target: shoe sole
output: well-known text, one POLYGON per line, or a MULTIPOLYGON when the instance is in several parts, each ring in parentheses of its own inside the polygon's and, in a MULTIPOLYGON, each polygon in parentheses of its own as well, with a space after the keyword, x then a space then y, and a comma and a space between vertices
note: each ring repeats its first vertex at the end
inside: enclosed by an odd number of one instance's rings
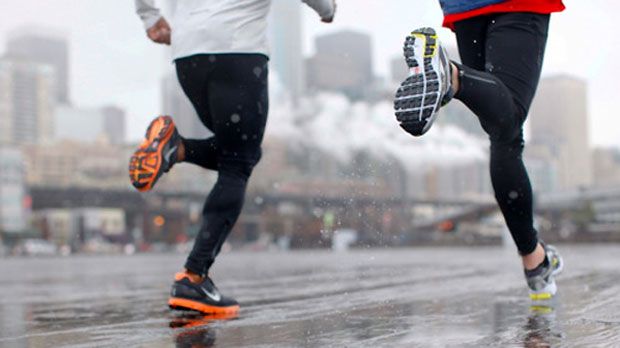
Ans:
POLYGON ((530 291, 529 296, 531 300, 536 302, 539 301, 548 301, 553 299, 557 292, 557 286, 555 280, 551 274, 551 282, 543 289, 539 291, 534 292, 530 291))
POLYGON ((175 127, 174 123, 171 117, 167 116, 160 116, 151 122, 147 130, 144 141, 131 157, 129 167, 129 174, 132 185, 140 192, 150 191, 163 173, 162 167, 164 158, 163 151, 174 133, 175 127), (155 156, 151 155, 155 152, 155 156))
POLYGON ((552 299, 552 298, 556 295, 550 292, 545 292, 543 293, 531 293, 529 296, 532 301, 548 301, 552 299))
POLYGON ((187 299, 179 298, 175 297, 171 297, 168 302, 170 309, 177 310, 191 310, 200 312, 206 314, 231 315, 236 314, 239 310, 240 306, 238 305, 222 307, 209 305, 200 302, 187 299))
POLYGON ((443 82, 440 77, 438 56, 440 48, 435 30, 431 28, 422 28, 411 33, 406 39, 404 45, 404 56, 410 71, 410 75, 398 88, 394 102, 394 108, 397 119, 403 129, 414 136, 420 136, 427 132, 435 120, 441 103, 441 92, 443 88, 443 82))

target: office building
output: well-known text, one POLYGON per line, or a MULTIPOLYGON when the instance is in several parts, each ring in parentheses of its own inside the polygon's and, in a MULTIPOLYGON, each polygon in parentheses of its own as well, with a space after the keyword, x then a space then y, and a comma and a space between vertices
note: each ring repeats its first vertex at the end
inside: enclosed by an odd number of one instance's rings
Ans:
POLYGON ((590 186, 592 182, 592 166, 589 133, 587 102, 587 86, 585 82, 573 76, 560 75, 542 79, 530 112, 529 121, 531 135, 530 142, 531 146, 544 147, 552 160, 556 162, 557 174, 557 189, 562 190, 573 190, 590 186))
POLYGON ((308 86, 315 91, 334 91, 342 93, 353 99, 362 99, 369 90, 373 87, 374 79, 371 37, 364 33, 346 30, 320 36, 315 40, 316 54, 311 58, 307 60, 307 74, 308 86))
POLYGON ((28 144, 43 143, 49 140, 53 133, 53 119, 55 75, 52 66, 31 62, 5 58, 0 60, 0 143, 19 144, 28 144))
POLYGON ((22 27, 14 31, 9 35, 6 52, 6 57, 20 61, 27 61, 47 65, 52 67, 56 77, 53 88, 55 101, 59 103, 69 103, 70 99, 69 80, 69 45, 67 39, 61 34, 55 33, 53 29, 45 28, 22 27))
POLYGON ((115 106, 106 106, 101 109, 103 117, 103 130, 111 144, 121 145, 125 143, 126 139, 126 115, 125 110, 115 106))

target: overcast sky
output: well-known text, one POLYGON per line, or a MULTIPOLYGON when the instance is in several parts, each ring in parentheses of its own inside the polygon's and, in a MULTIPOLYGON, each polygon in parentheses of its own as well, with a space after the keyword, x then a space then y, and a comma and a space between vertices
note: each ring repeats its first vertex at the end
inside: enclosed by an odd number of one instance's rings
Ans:
MULTIPOLYGON (((142 135, 145 124, 160 111, 160 77, 172 66, 166 60, 164 50, 146 40, 141 24, 135 14, 132 0, 58 0, 50 1, 32 0, 2 0, 0 4, 0 11, 3 15, 0 24, 0 50, 3 51, 8 33, 22 25, 34 25, 50 27, 67 35, 70 40, 71 78, 71 97, 76 105, 88 107, 109 104, 116 104, 126 109, 129 116, 129 134, 134 140, 142 135)), ((585 79, 589 85, 590 123, 591 141, 597 145, 620 145, 620 116, 615 102, 620 98, 616 82, 620 76, 620 37, 616 33, 618 24, 614 23, 620 10, 620 2, 613 0, 564 0, 569 10, 553 17, 551 27, 544 74, 569 73, 585 79)), ((437 0, 339 0, 339 12, 334 25, 320 24, 315 14, 308 9, 304 9, 304 36, 306 53, 312 52, 312 40, 316 35, 346 28, 372 33, 376 71, 385 75, 389 58, 400 54, 404 36, 413 29, 422 26, 439 26, 442 18, 437 0)), ((444 42, 454 42, 453 34, 443 29, 440 33, 444 42)))

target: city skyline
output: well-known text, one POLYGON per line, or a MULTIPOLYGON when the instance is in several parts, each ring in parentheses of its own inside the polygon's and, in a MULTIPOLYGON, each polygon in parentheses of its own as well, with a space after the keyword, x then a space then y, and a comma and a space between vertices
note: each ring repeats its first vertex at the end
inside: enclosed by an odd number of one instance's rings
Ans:
MULTIPOLYGON (((114 7, 108 3, 89 3, 67 0, 58 1, 51 4, 26 0, 17 4, 8 2, 0 5, 0 10, 13 14, 0 24, 0 47, 5 48, 11 33, 22 26, 34 23, 65 33, 69 40, 71 98, 78 107, 97 107, 109 104, 118 105, 128 111, 128 136, 134 141, 141 137, 144 124, 155 114, 161 113, 160 81, 171 64, 163 58, 163 48, 151 44, 145 37, 141 25, 134 12, 133 3, 123 2, 114 7), (114 22, 98 20, 114 16, 114 22)), ((602 1, 585 4, 566 0, 567 12, 553 17, 544 75, 568 74, 583 78, 588 83, 591 123, 591 138, 594 145, 609 145, 620 146, 620 128, 609 124, 614 109, 613 86, 617 74, 613 64, 620 56, 620 49, 616 38, 611 36, 612 20, 606 13, 613 13, 620 5, 602 1), (581 26, 573 24, 586 21, 598 33, 596 42, 588 42, 588 34, 578 32, 581 26), (576 42, 583 49, 574 50, 576 42), (609 45, 598 45, 602 41, 609 45), (580 63, 589 60, 587 64, 580 63)), ((304 58, 313 54, 313 40, 318 35, 349 29, 372 34, 374 70, 383 77, 388 77, 390 58, 400 55, 403 36, 414 27, 424 25, 438 25, 441 20, 441 13, 435 0, 417 5, 415 15, 407 15, 408 3, 398 2, 377 4, 367 0, 353 1, 341 0, 335 25, 323 25, 309 9, 302 9, 303 23, 304 58)), ((444 42, 454 44, 454 39, 448 30, 443 29, 439 32, 444 42)))

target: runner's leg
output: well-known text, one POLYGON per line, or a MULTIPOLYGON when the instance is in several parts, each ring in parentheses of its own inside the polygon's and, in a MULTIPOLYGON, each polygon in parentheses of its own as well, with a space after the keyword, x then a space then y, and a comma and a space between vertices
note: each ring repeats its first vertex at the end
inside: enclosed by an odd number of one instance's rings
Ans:
MULTIPOLYGON (((202 56, 211 66, 206 71, 210 72, 203 84, 191 83, 191 85, 200 85, 205 94, 195 93, 188 93, 194 105, 208 105, 208 123, 215 135, 215 146, 207 151, 215 150, 217 154, 218 179, 205 204, 203 211, 203 224, 186 264, 188 270, 197 274, 205 275, 214 261, 235 223, 242 209, 248 179, 261 154, 260 148, 266 123, 268 107, 267 78, 267 57, 256 54, 229 54, 217 55, 215 59, 208 60, 210 56, 202 56), (194 100, 194 95, 200 96, 201 101, 194 100)), ((186 80, 197 78, 187 75, 186 80)), ((184 89, 192 89, 187 83, 184 89)))
POLYGON ((467 105, 478 117, 482 126, 489 135, 491 142, 491 176, 496 198, 514 240, 521 254, 526 255, 531 254, 538 245, 537 233, 533 226, 533 207, 531 186, 522 157, 524 143, 522 127, 530 107, 540 77, 549 21, 549 16, 524 13, 513 13, 476 18, 459 22, 455 26, 459 48, 464 65, 459 65, 460 88, 455 97, 467 105))

